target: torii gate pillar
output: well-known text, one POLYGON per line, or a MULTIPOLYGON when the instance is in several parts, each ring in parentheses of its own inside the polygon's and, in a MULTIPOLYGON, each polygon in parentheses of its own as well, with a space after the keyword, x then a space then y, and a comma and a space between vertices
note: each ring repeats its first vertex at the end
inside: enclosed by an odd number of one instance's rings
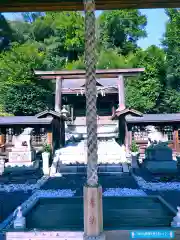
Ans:
POLYGON ((57 77, 56 79, 56 83, 55 98, 55 110, 56 112, 60 112, 62 107, 62 79, 61 77, 57 77))
POLYGON ((126 108, 125 103, 125 90, 124 83, 124 79, 123 75, 119 75, 118 80, 118 98, 119 102, 118 111, 122 111, 123 110, 126 108))

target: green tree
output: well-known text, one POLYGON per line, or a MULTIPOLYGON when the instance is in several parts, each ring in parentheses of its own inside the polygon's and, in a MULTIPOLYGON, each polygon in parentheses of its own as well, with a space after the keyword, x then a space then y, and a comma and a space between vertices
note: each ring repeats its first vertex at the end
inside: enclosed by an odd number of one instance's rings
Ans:
POLYGON ((34 15, 34 13, 23 14, 24 21, 14 21, 10 23, 15 33, 16 42, 23 44, 27 42, 31 43, 38 42, 41 47, 46 53, 46 57, 45 61, 47 70, 52 70, 59 69, 63 68, 68 61, 76 61, 79 57, 83 55, 84 51, 84 16, 79 12, 50 12, 46 13, 42 13, 34 15))
POLYGON ((166 73, 167 75, 167 83, 168 87, 172 87, 172 88, 180 90, 180 43, 179 39, 180 33, 180 13, 178 9, 168 9, 167 8, 166 13, 168 17, 168 21, 166 24, 166 30, 163 41, 162 42, 164 49, 166 53, 167 69, 166 73))
POLYGON ((15 21, 10 21, 10 25, 13 30, 14 42, 16 42, 22 44, 26 43, 27 41, 31 42, 35 41, 34 32, 33 34, 32 24, 27 22, 25 22, 21 20, 13 20, 15 21))
POLYGON ((173 113, 180 112, 180 95, 179 91, 178 91, 175 89, 168 87, 166 87, 162 98, 160 102, 159 108, 159 112, 166 113, 173 113))
POLYGON ((11 113, 7 113, 4 109, 4 105, 0 105, 0 116, 2 117, 9 116, 13 116, 13 114, 11 113))
POLYGON ((114 50, 106 49, 108 50, 102 50, 99 55, 98 57, 97 66, 98 69, 110 69, 131 68, 133 63, 131 61, 132 54, 125 56, 118 54, 118 52, 114 50))
POLYGON ((143 51, 141 50, 136 53, 134 61, 134 67, 144 67, 146 71, 138 77, 131 80, 130 79, 126 81, 126 93, 127 105, 144 113, 153 113, 159 111, 159 106, 164 90, 165 68, 165 56, 163 50, 155 46, 150 46, 147 50, 143 51))
POLYGON ((30 115, 41 110, 46 109, 45 104, 47 107, 52 106, 52 101, 50 98, 50 92, 52 96, 53 90, 53 86, 51 81, 45 81, 39 80, 35 78, 33 70, 38 69, 42 70, 46 69, 46 65, 43 63, 46 57, 46 53, 41 51, 38 43, 27 43, 20 45, 16 44, 12 47, 11 51, 7 51, 0 54, 0 85, 1 93, 0 91, 1 101, 5 112, 16 114, 26 114, 30 115))
MULTIPOLYGON (((48 57, 47 60, 49 63, 51 69, 59 69, 63 67, 68 61, 76 61, 79 57, 83 55, 84 51, 84 19, 83 15, 79 12, 59 12, 61 13, 54 12, 46 13, 46 14, 42 23, 51 26, 51 31, 48 31, 49 36, 44 39, 44 45, 46 49, 48 57), (52 63, 55 63, 53 68, 52 63)), ((39 18, 34 22, 34 26, 38 26, 36 25, 39 24, 39 18)), ((37 32, 39 33, 39 29, 37 32)))
MULTIPOLYGON (((39 49, 39 47, 38 43, 30 43, 26 43, 21 45, 20 44, 16 44, 12 47, 11 51, 7 51, 0 54, 0 85, 3 86, 7 85, 20 83, 20 84, 24 83, 35 82, 37 81, 34 76, 33 70, 36 69, 45 69, 44 60, 46 56, 44 52, 39 49)), ((40 85, 43 81, 39 81, 40 85)))
POLYGON ((41 17, 44 16, 44 13, 40 12, 25 12, 21 13, 22 16, 24 21, 26 22, 33 23, 36 19, 41 17))
POLYGON ((39 112, 43 111, 47 109, 52 109, 53 105, 53 96, 52 91, 49 91, 37 85, 31 83, 29 84, 13 85, 8 88, 4 97, 4 108, 6 112, 11 113, 15 115, 21 115, 19 116, 26 115, 34 115, 39 112))
POLYGON ((97 26, 98 32, 99 44, 105 48, 117 48, 120 53, 126 56, 129 52, 134 51, 137 49, 137 42, 140 38, 145 37, 146 37, 146 31, 145 29, 147 22, 146 16, 141 14, 139 10, 117 10, 113 11, 104 11, 99 17, 97 22, 98 28, 97 26))
POLYGON ((10 44, 13 39, 13 32, 11 28, 9 23, 2 14, 1 12, 0 15, 0 53, 3 50, 8 48, 10 44))
MULTIPOLYGON (((112 69, 129 68, 133 67, 135 58, 133 54, 132 53, 126 56, 120 55, 117 51, 109 49, 105 50, 102 50, 97 57, 97 69, 112 69)), ((80 57, 77 61, 70 62, 69 61, 65 67, 65 69, 70 70, 85 69, 84 57, 80 57)))
POLYGON ((165 9, 166 13, 168 17, 168 20, 166 24, 166 29, 162 43, 164 50, 166 54, 166 75, 164 83, 164 90, 159 106, 159 110, 162 112, 168 112, 170 113, 175 112, 179 112, 180 110, 180 104, 179 106, 180 98, 180 44, 179 40, 180 30, 180 13, 178 9, 165 9))

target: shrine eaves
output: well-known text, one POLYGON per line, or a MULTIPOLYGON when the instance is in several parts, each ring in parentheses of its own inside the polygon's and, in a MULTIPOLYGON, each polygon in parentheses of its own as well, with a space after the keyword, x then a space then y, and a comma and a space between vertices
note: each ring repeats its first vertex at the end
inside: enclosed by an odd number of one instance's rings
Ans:
MULTIPOLYGON (((0 12, 16 12, 37 11, 56 11, 61 10, 59 11, 78 10, 82 10, 84 9, 83 0, 27 0, 26 1, 22 0, 1 0, 0 7, 0 12)), ((178 0, 95 0, 96 10, 107 10, 118 9, 149 8, 176 8, 180 7, 180 1, 178 0)))

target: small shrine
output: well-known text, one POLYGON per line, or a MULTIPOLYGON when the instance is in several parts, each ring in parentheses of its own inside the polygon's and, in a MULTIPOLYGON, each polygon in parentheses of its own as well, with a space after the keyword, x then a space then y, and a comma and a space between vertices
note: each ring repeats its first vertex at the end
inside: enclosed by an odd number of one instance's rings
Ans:
POLYGON ((0 137, 0 158, 5 160, 5 167, 10 166, 12 167, 17 166, 34 166, 36 159, 35 154, 42 150, 44 144, 49 144, 53 152, 65 144, 65 117, 59 113, 52 111, 45 111, 40 113, 35 116, 20 116, 4 117, 0 117, 0 128, 1 132, 0 137))

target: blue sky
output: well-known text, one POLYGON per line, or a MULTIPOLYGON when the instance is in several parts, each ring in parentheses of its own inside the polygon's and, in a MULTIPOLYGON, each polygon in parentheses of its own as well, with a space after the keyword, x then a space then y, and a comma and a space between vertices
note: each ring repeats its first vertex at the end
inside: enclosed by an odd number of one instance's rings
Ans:
POLYGON ((150 45, 154 44, 158 46, 160 46, 160 41, 165 31, 165 25, 168 19, 166 14, 165 13, 164 9, 146 9, 140 11, 147 16, 148 23, 147 26, 146 30, 147 30, 148 37, 144 39, 142 39, 138 42, 139 44, 142 48, 146 48, 150 45))
MULTIPOLYGON (((165 31, 165 24, 168 19, 164 11, 164 9, 145 9, 140 11, 146 15, 148 20, 147 28, 147 34, 148 34, 147 38, 143 39, 141 39, 138 43, 138 45, 145 49, 149 46, 153 44, 159 46, 160 46, 160 41, 165 31)), ((7 14, 3 14, 9 19, 19 18, 17 17, 19 17, 18 13, 5 13, 7 14)))

